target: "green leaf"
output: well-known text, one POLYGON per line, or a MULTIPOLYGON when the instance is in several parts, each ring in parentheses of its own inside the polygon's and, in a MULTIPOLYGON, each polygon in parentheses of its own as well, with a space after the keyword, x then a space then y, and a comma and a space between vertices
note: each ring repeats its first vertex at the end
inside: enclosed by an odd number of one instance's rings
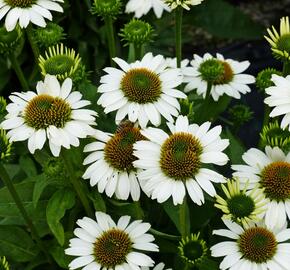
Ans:
POLYGON ((190 204, 189 207, 191 215, 192 220, 191 225, 192 230, 195 231, 199 230, 202 228, 204 228, 217 213, 217 211, 213 204, 214 203, 206 199, 205 202, 202 206, 198 206, 197 204, 190 204))
POLYGON ((234 136, 228 128, 227 128, 225 133, 225 137, 229 139, 230 143, 226 150, 225 151, 231 161, 232 164, 239 164, 243 163, 242 156, 243 154, 246 150, 244 146, 240 140, 234 136))
POLYGON ((4 166, 8 174, 11 179, 14 179, 20 171, 20 166, 17 164, 4 164, 4 166))
POLYGON ((33 259, 37 254, 37 248, 31 238, 24 230, 19 227, 15 226, 6 226, 0 225, 0 254, 4 254, 10 260, 18 262, 27 262, 33 259))
MULTIPOLYGON (((175 206, 173 205, 171 200, 168 200, 162 204, 165 211, 169 217, 175 225, 179 232, 182 234, 182 230, 180 220, 180 208, 183 206, 179 205, 175 206)), ((188 206, 187 204, 185 205, 186 209, 186 222, 185 227, 186 225, 186 231, 189 232, 190 230, 190 220, 189 215, 190 217, 188 206)))
POLYGON ((46 163, 51 157, 51 155, 43 149, 41 151, 37 151, 34 153, 34 157, 37 162, 43 167, 46 163))
POLYGON ((75 194, 72 190, 68 189, 62 189, 57 191, 56 191, 51 198, 48 203, 46 211, 47 222, 52 232, 58 241, 58 242, 62 247, 64 244, 64 239, 65 241, 63 225, 59 221, 64 217, 66 210, 67 210, 73 207, 75 203, 75 194))
POLYGON ((156 230, 152 228, 151 227, 149 231, 153 234, 160 237, 172 240, 179 240, 182 238, 179 236, 177 236, 164 233, 160 231, 156 230))
POLYGON ((35 183, 33 191, 33 204, 36 209, 37 205, 37 204, 39 200, 41 195, 46 187, 51 183, 44 174, 40 174, 42 175, 39 175, 36 182, 35 183))
POLYGON ((29 177, 37 175, 37 170, 35 164, 29 155, 24 155, 26 156, 21 156, 19 160, 19 164, 21 168, 26 174, 29 177))
POLYGON ((59 266, 63 268, 68 269, 68 265, 71 261, 72 258, 69 256, 65 254, 64 250, 65 248, 55 245, 50 248, 50 253, 53 257, 53 258, 59 266))
POLYGON ((34 260, 29 261, 29 264, 23 269, 26 270, 32 270, 41 265, 47 264, 48 262, 47 258, 44 256, 38 256, 33 259, 34 260))
POLYGON ((127 215, 131 216, 134 219, 144 219, 144 213, 139 203, 140 202, 134 202, 130 203, 122 201, 118 201, 113 199, 109 199, 109 201, 111 204, 111 206, 112 212, 116 213, 118 216, 127 215))
MULTIPOLYGON (((49 230, 46 222, 45 211, 47 203, 46 197, 41 200, 36 208, 33 206, 32 197, 32 191, 34 187, 34 181, 30 180, 31 181, 24 181, 20 183, 14 184, 14 186, 28 214, 33 221, 40 235, 44 235, 49 232, 49 230)), ((18 208, 10 194, 10 193, 6 187, 3 187, 0 191, 0 217, 2 218, 0 224, 7 225, 27 225, 23 218, 18 209, 18 208)), ((51 194, 47 194, 48 196, 51 194)), ((34 178, 37 179, 37 177, 34 178)))
POLYGON ((215 261, 209 258, 207 258, 203 260, 201 264, 198 265, 199 270, 218 270, 220 269, 219 266, 218 262, 215 261))
POLYGON ((200 106, 196 106, 197 110, 195 112, 194 116, 195 122, 200 123, 200 124, 206 121, 210 121, 212 122, 217 119, 217 118, 220 114, 226 110, 230 103, 231 99, 232 98, 226 95, 221 96, 218 101, 219 102, 215 102, 211 97, 207 104, 204 103, 204 99, 200 100, 200 99, 197 101, 202 102, 200 106))
POLYGON ((94 205, 94 209, 98 211, 106 212, 106 206, 104 201, 101 195, 98 191, 95 191, 88 195, 90 199, 93 203, 94 205))

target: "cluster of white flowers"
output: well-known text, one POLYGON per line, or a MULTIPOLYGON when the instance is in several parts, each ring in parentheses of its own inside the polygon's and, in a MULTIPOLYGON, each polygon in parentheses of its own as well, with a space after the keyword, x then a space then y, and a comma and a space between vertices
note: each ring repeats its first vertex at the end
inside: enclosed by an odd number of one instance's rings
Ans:
MULTIPOLYGON (((211 247, 212 256, 225 256, 219 269, 242 270, 290 270, 290 243, 284 243, 290 239, 287 222, 290 218, 290 153, 286 154, 279 148, 266 146, 265 152, 254 148, 249 149, 242 157, 246 165, 232 165, 234 180, 229 182, 223 175, 215 171, 215 166, 226 165, 230 158, 224 153, 230 141, 222 138, 222 129, 220 125, 211 128, 211 122, 191 123, 187 116, 180 115, 181 109, 179 99, 188 99, 186 93, 193 91, 204 98, 212 98, 216 103, 224 95, 238 99, 251 90, 249 85, 255 82, 254 76, 242 73, 251 65, 248 61, 239 62, 232 59, 226 59, 220 54, 212 55, 207 53, 202 57, 195 54, 192 60, 184 59, 181 63, 181 68, 177 68, 176 59, 148 53, 140 60, 129 63, 118 57, 112 59, 119 67, 106 67, 98 88, 99 98, 97 103, 103 107, 106 114, 115 112, 115 123, 119 126, 114 134, 95 129, 97 113, 91 108, 86 109, 92 102, 82 99, 82 93, 73 90, 73 81, 67 77, 61 84, 56 76, 47 74, 36 86, 36 92, 14 92, 9 97, 12 102, 7 105, 7 114, 0 127, 7 130, 10 142, 27 141, 29 150, 32 154, 44 148, 47 141, 52 154, 58 158, 63 148, 78 147, 81 139, 91 136, 92 141, 84 147, 84 152, 91 152, 83 161, 83 165, 88 165, 82 177, 89 180, 90 186, 97 186, 99 192, 118 199, 138 201, 142 192, 160 204, 171 199, 174 205, 182 205, 186 199, 187 194, 196 205, 205 204, 205 196, 216 197, 217 202, 215 206, 225 213, 223 220, 228 229, 215 230, 214 234, 231 238, 232 242, 221 242, 211 247), (222 187, 227 199, 217 195, 215 184, 226 183, 222 187), (166 121, 169 133, 159 128, 166 121), (184 92, 180 90, 184 83, 184 92)), ((129 216, 121 216, 116 224, 108 214, 96 212, 96 221, 87 217, 78 220, 74 233, 76 237, 70 240, 69 248, 64 251, 69 255, 78 256, 69 265, 70 269, 96 270, 103 269, 130 270, 140 269, 147 270, 154 265, 154 260, 140 251, 159 251, 158 246, 153 243, 154 238, 148 231, 151 225, 138 220, 131 222, 129 216)), ((0 0, 0 21, 6 14, 5 25, 8 31, 12 31, 19 21, 20 28, 26 28, 30 22, 41 27, 46 26, 45 19, 52 20, 51 11, 62 12, 61 0, 0 0)), ((268 96, 263 101, 273 108, 270 117, 282 116, 281 129, 290 128, 290 76, 285 77, 272 75, 273 86, 264 90, 268 96)), ((159 19, 164 10, 169 11, 178 7, 188 9, 192 5, 199 5, 203 0, 129 0, 125 12, 134 12, 137 18, 147 14, 152 7, 159 19)), ((289 18, 281 20, 281 35, 268 31, 271 38, 266 38, 274 48, 273 52, 285 58, 290 57, 287 51, 281 52, 276 44, 283 36, 290 34, 289 18)), ((165 265, 161 262, 153 269, 162 270, 165 265)))

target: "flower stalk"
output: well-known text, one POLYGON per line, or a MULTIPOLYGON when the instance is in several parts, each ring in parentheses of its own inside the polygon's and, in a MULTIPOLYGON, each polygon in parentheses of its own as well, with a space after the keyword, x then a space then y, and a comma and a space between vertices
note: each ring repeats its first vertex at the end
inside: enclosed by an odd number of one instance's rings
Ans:
POLYGON ((31 25, 29 25, 26 29, 26 31, 27 37, 31 47, 35 60, 35 61, 38 65, 38 61, 39 53, 40 55, 39 49, 35 41, 34 42, 33 34, 33 30, 31 25))
POLYGON ((290 75, 290 61, 286 60, 283 62, 283 77, 287 77, 285 76, 290 75))
POLYGON ((187 222, 189 220, 187 216, 187 198, 185 195, 185 197, 182 204, 180 205, 179 210, 179 222, 180 224, 181 236, 184 237, 188 236, 190 232, 190 228, 188 227, 187 222))
POLYGON ((179 7, 176 8, 175 13, 175 32, 176 50, 176 54, 177 68, 179 68, 181 67, 182 49, 182 22, 183 12, 183 8, 179 6, 179 7))
POLYGON ((75 176, 74 171, 73 165, 70 160, 67 153, 69 152, 65 151, 61 151, 61 155, 67 170, 68 174, 69 174, 69 178, 73 187, 75 190, 85 210, 87 215, 90 217, 94 217, 94 213, 92 209, 88 199, 85 193, 83 185, 80 183, 79 179, 75 176))
POLYGON ((13 68, 18 78, 20 83, 23 90, 27 91, 29 90, 29 86, 27 81, 25 77, 17 59, 14 52, 12 52, 9 56, 9 58, 11 62, 13 68))
POLYGON ((116 46, 114 32, 113 22, 113 18, 111 16, 107 16, 104 18, 106 30, 108 43, 109 47, 109 51, 110 57, 111 66, 115 66, 115 62, 112 60, 116 55, 116 46))

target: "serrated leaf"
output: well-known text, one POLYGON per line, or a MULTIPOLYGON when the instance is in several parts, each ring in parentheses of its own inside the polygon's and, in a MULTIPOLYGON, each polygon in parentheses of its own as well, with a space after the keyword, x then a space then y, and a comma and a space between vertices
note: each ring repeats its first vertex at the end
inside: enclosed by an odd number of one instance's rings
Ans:
POLYGON ((64 240, 65 240, 63 227, 60 221, 64 216, 67 210, 73 207, 75 203, 75 194, 72 190, 68 189, 63 189, 56 191, 50 199, 47 206, 46 212, 47 222, 52 232, 56 238, 59 244, 62 246, 64 245, 64 240))
POLYGON ((16 226, 6 226, 0 225, 0 254, 5 254, 6 257, 16 262, 27 262, 33 259, 37 254, 38 250, 28 233, 21 228, 16 226))

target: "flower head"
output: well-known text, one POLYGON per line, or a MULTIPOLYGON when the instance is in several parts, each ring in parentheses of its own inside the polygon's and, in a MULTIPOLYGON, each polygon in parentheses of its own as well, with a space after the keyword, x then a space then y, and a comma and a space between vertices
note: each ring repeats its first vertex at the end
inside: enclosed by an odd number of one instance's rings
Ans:
POLYGON ((226 186, 222 183, 222 188, 224 192, 226 199, 216 194, 216 200, 215 207, 221 209, 224 213, 223 217, 231 220, 246 227, 250 223, 254 221, 259 221, 262 215, 265 211, 265 205, 266 203, 265 196, 260 188, 259 190, 257 186, 247 193, 247 183, 241 191, 240 186, 240 181, 237 177, 236 179, 229 179, 226 186))
POLYGON ((9 142, 9 138, 7 136, 6 131, 1 128, 0 129, 0 161, 7 161, 11 156, 12 144, 13 143, 9 142))
POLYGON ((137 18, 139 18, 147 14, 153 7, 154 12, 157 17, 157 18, 161 18, 162 14, 164 10, 169 12, 171 11, 170 7, 166 4, 165 4, 163 0, 129 0, 126 6, 126 13, 136 13, 133 15, 137 18))
POLYGON ((179 243, 178 249, 179 251, 179 255, 185 263, 192 267, 194 266, 198 266, 204 262, 205 258, 207 258, 208 249, 206 243, 203 239, 200 239, 200 233, 192 235, 184 237, 179 243))
POLYGON ((0 258, 0 269, 3 270, 9 270, 10 268, 8 263, 5 257, 5 256, 1 257, 0 258))
POLYGON ((47 179, 51 182, 55 182, 59 185, 61 185, 66 182, 68 177, 69 177, 63 159, 54 157, 51 157, 47 159, 43 166, 43 172, 46 178, 47 179))
POLYGON ((282 129, 279 124, 277 120, 275 121, 270 123, 266 126, 264 126, 261 133, 260 134, 261 142, 264 147, 268 145, 269 146, 274 147, 276 146, 285 151, 290 151, 290 131, 286 129, 282 129))
POLYGON ((120 0, 94 0, 94 2, 92 8, 92 13, 97 15, 103 18, 109 17, 114 18, 119 14, 121 9, 122 3, 120 0))
POLYGON ((130 64, 119 58, 114 58, 114 60, 121 68, 121 70, 116 68, 105 68, 104 71, 108 74, 101 77, 101 84, 97 90, 102 94, 97 103, 105 108, 104 112, 107 113, 117 110, 116 120, 117 124, 127 116, 132 123, 138 121, 142 128, 146 127, 149 121, 156 126, 160 125, 161 121, 161 115, 165 117, 168 121, 173 122, 172 116, 178 116, 180 108, 177 98, 186 98, 185 94, 174 88, 181 84, 182 78, 179 70, 166 67, 164 57, 160 55, 154 57, 151 53, 147 53, 142 60, 130 64))
POLYGON ((206 96, 207 86, 211 83, 211 95, 216 102, 223 93, 240 100, 241 95, 251 91, 248 85, 255 82, 255 77, 247 74, 240 74, 249 67, 250 63, 247 61, 240 62, 230 59, 225 59, 221 54, 217 54, 216 58, 207 52, 203 57, 194 54, 194 58, 191 62, 192 67, 183 68, 184 81, 188 83, 185 88, 185 93, 196 89, 198 95, 206 96))
POLYGON ((101 193, 105 191, 107 196, 111 197, 114 193, 118 199, 127 200, 130 194, 131 194, 133 200, 135 201, 139 200, 140 194, 140 189, 137 176, 137 170, 133 167, 133 161, 137 159, 133 154, 133 144, 138 141, 146 138, 141 133, 139 128, 134 126, 130 121, 123 121, 119 126, 115 134, 104 133, 104 132, 97 130, 93 136, 97 140, 89 144, 84 148, 84 152, 92 152, 84 161, 84 165, 90 164, 83 176, 84 179, 90 179, 90 185, 93 186, 98 185, 98 191, 101 193))
POLYGON ((42 75, 45 76, 46 74, 55 75, 57 79, 62 81, 68 78, 74 79, 81 64, 81 59, 79 55, 72 49, 68 48, 62 44, 57 44, 57 45, 47 48, 49 49, 45 52, 45 56, 39 56, 39 66, 41 70, 42 75))
POLYGON ((59 43, 65 38, 64 29, 60 26, 57 24, 51 22, 47 23, 47 24, 45 28, 36 28, 33 33, 33 37, 40 47, 44 48, 48 48, 55 45, 59 43))
POLYGON ((97 222, 90 218, 86 217, 78 220, 77 223, 80 227, 75 229, 74 233, 76 237, 70 240, 70 247, 65 250, 66 255, 79 256, 69 264, 69 269, 74 269, 78 268, 87 269, 126 269, 130 270, 139 269, 140 266, 150 267, 154 265, 153 259, 139 251, 158 251, 158 247, 153 243, 154 237, 150 234, 146 233, 150 227, 150 223, 144 223, 140 220, 134 221, 130 223, 130 216, 122 216, 116 224, 109 215, 101 212, 96 212, 96 218, 97 222))
POLYGON ((277 75, 282 76, 282 72, 279 71, 273 68, 266 68, 258 73, 256 80, 256 85, 258 89, 259 90, 263 92, 264 92, 266 88, 273 86, 274 86, 274 82, 272 80, 272 75, 275 74, 277 75))
POLYGON ((280 35, 276 30, 273 25, 272 27, 272 31, 269 27, 267 30, 269 37, 268 36, 264 36, 271 46, 271 49, 275 57, 279 59, 285 60, 289 60, 290 58, 290 31, 289 18, 288 16, 286 17, 282 17, 280 21, 280 35))
POLYGON ((290 269, 290 262, 289 258, 290 246, 288 243, 283 243, 290 238, 289 229, 285 229, 285 227, 272 229, 260 223, 253 223, 250 227, 244 228, 241 226, 226 219, 222 219, 227 228, 228 229, 214 230, 212 233, 218 235, 229 238, 232 240, 219 243, 211 247, 212 257, 225 257, 220 264, 220 269, 228 270, 245 269, 256 269, 283 270, 290 269))
POLYGON ((272 81, 274 82, 274 86, 269 87, 265 89, 266 94, 270 95, 269 96, 265 98, 264 102, 270 107, 274 107, 269 116, 271 117, 275 117, 284 115, 280 125, 282 129, 288 128, 290 131, 290 102, 289 98, 290 92, 290 75, 285 78, 274 74, 272 77, 272 81))
POLYGON ((239 127, 251 120, 253 117, 253 111, 251 111, 250 107, 246 105, 242 104, 237 104, 235 105, 229 109, 229 120, 233 122, 234 126, 239 127))
POLYGON ((203 0, 164 0, 165 3, 173 9, 174 9, 180 6, 181 7, 187 10, 190 10, 190 6, 198 5, 202 3, 203 0))
POLYGON ((8 113, 1 125, 3 129, 10 130, 7 134, 11 142, 16 141, 23 141, 28 140, 28 149, 32 154, 38 149, 42 149, 47 139, 53 156, 59 156, 61 146, 69 149, 71 145, 79 147, 79 138, 84 138, 94 132, 91 126, 95 124, 95 120, 96 112, 82 108, 90 104, 90 101, 82 100, 82 96, 78 91, 71 92, 72 88, 72 81, 68 77, 61 86, 56 77, 50 75, 46 75, 44 81, 38 81, 36 88, 36 93, 31 91, 25 92, 15 92, 9 97, 12 103, 8 104, 6 109, 8 113))
POLYGON ((5 25, 7 31, 11 31, 15 28, 18 21, 21 28, 26 28, 30 22, 37 25, 41 27, 45 27, 46 25, 45 19, 52 20, 52 16, 51 11, 63 12, 63 9, 57 2, 63 3, 63 0, 44 0, 46 1, 40 0, 0 0, 0 21, 6 14, 5 25))
POLYGON ((15 52, 20 46, 23 42, 23 35, 21 30, 20 27, 16 27, 13 31, 8 32, 5 27, 0 27, 0 54, 9 56, 8 55, 15 52))
POLYGON ((129 23, 127 23, 121 31, 120 36, 124 38, 122 38, 126 43, 126 45, 133 44, 140 46, 144 44, 144 43, 148 43, 152 41, 152 39, 154 31, 151 25, 148 23, 144 21, 137 19, 133 18, 129 23))
POLYGON ((133 162, 134 166, 144 170, 138 174, 141 186, 146 194, 160 203, 164 202, 172 196, 174 205, 182 204, 185 196, 186 188, 191 198, 196 204, 200 205, 204 203, 204 197, 203 190, 211 196, 215 196, 216 192, 212 182, 220 183, 225 181, 223 176, 209 169, 203 167, 204 164, 210 164, 223 165, 227 163, 228 157, 222 152, 229 144, 228 140, 220 138, 221 126, 217 126, 210 130, 210 122, 206 122, 200 126, 196 124, 189 124, 187 116, 179 116, 176 121, 175 125, 171 123, 167 123, 171 132, 170 136, 161 129, 153 128, 148 128, 140 132, 149 140, 147 141, 139 141, 134 144, 134 155, 139 159, 133 162))
POLYGON ((290 218, 290 211, 289 213, 290 205, 290 154, 285 155, 281 149, 277 147, 272 148, 268 146, 265 149, 265 153, 253 147, 241 156, 247 165, 233 165, 232 168, 236 171, 232 174, 236 177, 239 177, 242 186, 248 183, 247 189, 251 189, 258 185, 268 201, 266 205, 265 220, 266 225, 270 228, 274 228, 276 226, 281 227, 286 221, 286 217, 290 218))

